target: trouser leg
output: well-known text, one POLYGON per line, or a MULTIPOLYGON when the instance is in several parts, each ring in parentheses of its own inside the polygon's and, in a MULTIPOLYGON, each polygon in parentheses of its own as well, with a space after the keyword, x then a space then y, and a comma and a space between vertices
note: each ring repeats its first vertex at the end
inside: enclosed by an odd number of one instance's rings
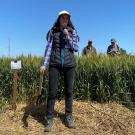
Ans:
POLYGON ((73 97, 73 90, 74 80, 75 72, 75 68, 65 68, 64 71, 64 77, 65 91, 65 113, 66 115, 70 115, 71 114, 72 116, 72 111, 73 97))
POLYGON ((48 118, 52 118, 53 116, 54 110, 55 100, 58 88, 58 83, 60 74, 59 73, 59 69, 55 67, 50 67, 49 70, 49 88, 48 92, 47 107, 47 116, 48 118))

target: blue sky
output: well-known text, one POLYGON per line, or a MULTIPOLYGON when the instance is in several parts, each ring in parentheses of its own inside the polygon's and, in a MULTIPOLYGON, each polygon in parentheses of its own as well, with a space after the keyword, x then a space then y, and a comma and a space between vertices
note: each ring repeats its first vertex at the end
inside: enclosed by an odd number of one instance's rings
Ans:
POLYGON ((93 44, 96 48, 98 53, 100 52, 105 53, 107 48, 110 43, 110 38, 114 37, 121 48, 126 49, 127 53, 131 53, 135 54, 135 0, 0 0, 0 56, 8 56, 8 39, 10 39, 10 56, 15 57, 22 54, 26 55, 29 54, 40 56, 43 56, 46 43, 46 39, 45 39, 47 31, 50 29, 57 17, 59 11, 64 10, 69 11, 71 15, 71 19, 77 30, 80 37, 79 48, 79 52, 81 53, 83 47, 87 45, 88 38, 93 40, 93 44))

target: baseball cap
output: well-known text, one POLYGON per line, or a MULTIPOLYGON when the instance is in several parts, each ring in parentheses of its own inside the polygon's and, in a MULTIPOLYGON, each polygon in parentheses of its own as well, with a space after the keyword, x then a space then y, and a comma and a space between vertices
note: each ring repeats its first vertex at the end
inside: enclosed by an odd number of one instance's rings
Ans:
POLYGON ((114 43, 117 41, 113 38, 112 37, 111 42, 115 42, 114 43))

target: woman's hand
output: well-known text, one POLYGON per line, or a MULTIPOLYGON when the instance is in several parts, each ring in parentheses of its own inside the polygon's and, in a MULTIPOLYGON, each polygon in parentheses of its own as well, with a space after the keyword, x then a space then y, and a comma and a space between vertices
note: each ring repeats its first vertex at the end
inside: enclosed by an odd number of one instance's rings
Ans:
POLYGON ((69 35, 69 33, 67 29, 65 28, 63 31, 65 35, 69 35))
POLYGON ((45 66, 41 66, 40 69, 40 73, 43 74, 45 74, 43 73, 47 70, 45 66))

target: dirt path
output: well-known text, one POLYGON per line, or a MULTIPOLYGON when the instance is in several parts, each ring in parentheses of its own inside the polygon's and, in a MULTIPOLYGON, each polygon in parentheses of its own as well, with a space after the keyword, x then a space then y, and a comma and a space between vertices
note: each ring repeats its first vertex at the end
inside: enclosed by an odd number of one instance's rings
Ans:
POLYGON ((132 111, 121 105, 113 103, 107 104, 87 103, 88 102, 75 101, 73 106, 74 110, 73 114, 77 128, 75 129, 69 129, 65 126, 63 121, 64 117, 64 101, 60 101, 62 102, 56 102, 55 109, 56 110, 55 114, 53 130, 51 133, 45 133, 44 131, 45 117, 44 119, 45 111, 45 106, 36 107, 35 105, 27 106, 24 104, 18 104, 18 106, 16 112, 15 112, 11 110, 7 109, 3 112, 0 115, 0 135, 135 135, 135 112, 132 111))

